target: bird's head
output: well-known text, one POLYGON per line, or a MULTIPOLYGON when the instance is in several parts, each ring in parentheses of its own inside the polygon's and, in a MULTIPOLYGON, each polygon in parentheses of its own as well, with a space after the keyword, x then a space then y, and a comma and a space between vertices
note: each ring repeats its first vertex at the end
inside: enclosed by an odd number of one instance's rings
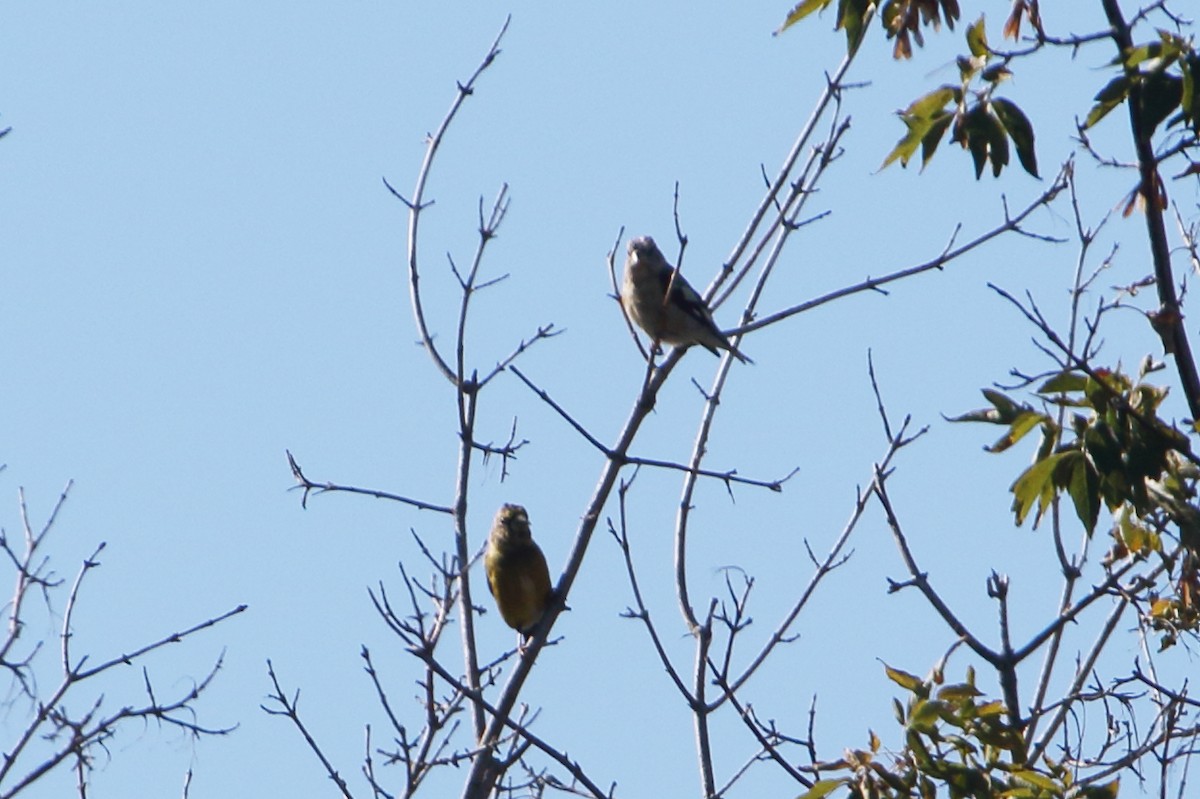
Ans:
POLYGON ((653 238, 649 236, 631 238, 628 244, 628 255, 632 258, 638 260, 645 258, 662 258, 661 254, 653 238))
POLYGON ((514 541, 531 540, 531 533, 527 513, 524 507, 519 505, 507 503, 501 507, 497 513, 492 533, 507 540, 514 541))

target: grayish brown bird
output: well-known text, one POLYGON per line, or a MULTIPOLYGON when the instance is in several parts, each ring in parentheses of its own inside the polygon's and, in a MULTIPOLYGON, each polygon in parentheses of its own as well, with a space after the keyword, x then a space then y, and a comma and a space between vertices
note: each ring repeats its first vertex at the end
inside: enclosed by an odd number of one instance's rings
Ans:
POLYGON ((711 312, 700 295, 667 261, 650 236, 630 239, 621 292, 622 302, 629 316, 656 342, 685 348, 697 343, 717 355, 719 348, 728 351, 745 364, 753 362, 731 344, 726 336, 715 324, 711 312))
POLYGON ((484 565, 489 589, 505 622, 522 634, 529 634, 541 619, 552 596, 552 590, 546 560, 540 548, 533 542, 527 512, 523 506, 505 503, 497 512, 489 537, 488 545, 484 557, 484 565))

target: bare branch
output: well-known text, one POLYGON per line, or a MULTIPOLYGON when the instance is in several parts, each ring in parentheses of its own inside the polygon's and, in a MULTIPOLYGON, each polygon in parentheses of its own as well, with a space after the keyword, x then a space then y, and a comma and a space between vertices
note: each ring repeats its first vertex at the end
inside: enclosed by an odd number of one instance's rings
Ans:
POLYGON ((289 698, 283 691, 271 662, 267 661, 268 674, 271 680, 274 692, 267 699, 277 704, 279 708, 270 707, 264 704, 259 706, 268 714, 287 717, 300 733, 310 749, 320 762, 330 780, 334 782, 344 799, 354 799, 348 785, 327 757, 299 716, 298 706, 300 695, 299 689, 289 698))
POLYGON ((893 272, 878 278, 869 278, 850 286, 845 287, 755 320, 738 328, 737 332, 746 333, 771 325, 799 313, 805 312, 838 299, 867 291, 873 291, 882 286, 925 272, 942 269, 948 263, 1005 233, 1021 231, 1021 224, 1035 211, 1050 204, 1067 185, 1065 172, 1060 172, 1053 183, 1037 198, 1014 217, 1006 218, 1004 222, 964 244, 944 251, 936 257, 922 263, 893 272))
POLYGON ((461 370, 456 374, 436 348, 426 320, 420 291, 417 248, 420 213, 429 205, 424 200, 425 187, 436 155, 446 133, 466 98, 473 94, 475 82, 500 54, 499 44, 505 33, 511 20, 511 15, 506 20, 480 64, 466 82, 458 84, 458 91, 449 110, 436 131, 429 137, 424 159, 418 175, 411 202, 392 190, 392 194, 403 201, 409 212, 407 247, 407 259, 410 287, 410 294, 414 315, 423 345, 440 372, 451 382, 457 384, 461 377, 461 370))
POLYGON ((343 485, 330 482, 319 483, 311 480, 306 476, 290 451, 285 451, 291 471, 298 484, 292 488, 303 490, 302 507, 307 507, 307 499, 311 493, 320 494, 330 492, 352 493, 399 502, 424 510, 430 510, 451 515, 454 509, 383 491, 343 485))

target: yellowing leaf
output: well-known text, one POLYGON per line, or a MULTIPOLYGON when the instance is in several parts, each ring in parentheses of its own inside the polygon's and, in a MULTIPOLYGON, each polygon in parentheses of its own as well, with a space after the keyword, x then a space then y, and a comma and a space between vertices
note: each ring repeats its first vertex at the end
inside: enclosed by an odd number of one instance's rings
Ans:
POLYGON ((1168 617, 1174 605, 1171 599, 1161 598, 1153 602, 1150 611, 1151 617, 1159 618, 1168 617))
POLYGON ((929 129, 914 130, 910 128, 909 133, 901 139, 885 159, 880 168, 884 168, 899 159, 902 166, 907 166, 908 162, 922 141, 929 129))
POLYGON ((802 0, 789 12, 783 24, 773 33, 777 35, 801 20, 810 14, 816 11, 822 10, 830 4, 833 0, 802 0))
POLYGON ((915 691, 922 686, 923 681, 916 676, 898 669, 894 669, 885 663, 885 674, 899 685, 909 691, 915 691))
POLYGON ((1126 66, 1131 68, 1139 65, 1148 60, 1160 57, 1163 52, 1163 44, 1160 42, 1152 42, 1145 45, 1138 46, 1131 49, 1127 52, 1123 58, 1114 59, 1114 64, 1123 62, 1126 66))
POLYGON ((988 49, 985 25, 985 19, 982 14, 978 20, 969 27, 966 32, 966 38, 968 47, 973 57, 986 57, 988 54, 988 49))
POLYGON ((940 114, 944 109, 947 103, 958 98, 961 90, 956 87, 945 85, 914 100, 901 114, 904 118, 926 118, 930 119, 940 114))
POLYGON ((1005 714, 1005 708, 1003 702, 999 700, 994 700, 976 708, 977 715, 982 718, 987 717, 996 717, 1005 714))
POLYGON ((838 778, 836 779, 825 779, 817 781, 809 790, 804 793, 799 795, 796 799, 822 799, 838 788, 848 784, 847 778, 838 778))
MULTIPOLYGON (((1076 392, 1084 390, 1087 384, 1088 376, 1077 372, 1064 371, 1047 380, 1036 391, 1043 394, 1064 392, 1076 392)), ((992 102, 999 102, 999 99, 992 102)))
POLYGON ((931 731, 945 710, 945 704, 935 700, 924 700, 916 703, 912 709, 909 721, 910 728, 922 731, 931 731))
POLYGON ((1012 772, 1015 778, 1040 789, 1050 792, 1055 795, 1062 795, 1061 785, 1054 780, 1044 775, 1032 770, 1021 770, 1012 772))
POLYGON ((953 685, 949 685, 942 688, 937 692, 937 698, 948 701, 955 701, 977 697, 982 695, 982 692, 972 685, 964 683, 953 685))

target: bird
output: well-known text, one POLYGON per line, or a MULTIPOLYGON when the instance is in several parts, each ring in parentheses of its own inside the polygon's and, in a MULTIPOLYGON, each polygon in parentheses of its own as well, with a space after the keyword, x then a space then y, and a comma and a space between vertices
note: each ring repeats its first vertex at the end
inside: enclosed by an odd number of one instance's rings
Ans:
POLYGON ((541 619, 553 595, 547 564, 542 551, 532 539, 527 510, 519 505, 505 503, 498 511, 491 529, 484 558, 484 565, 489 589, 497 604, 501 616, 508 625, 523 635, 529 635, 541 619))
POLYGON ((622 303, 630 318, 639 325, 654 342, 683 347, 699 344, 714 354, 720 349, 727 351, 744 363, 754 363, 730 343, 725 334, 716 326, 710 310, 700 295, 667 261, 652 238, 645 236, 632 238, 627 245, 628 252, 620 294, 622 303))

